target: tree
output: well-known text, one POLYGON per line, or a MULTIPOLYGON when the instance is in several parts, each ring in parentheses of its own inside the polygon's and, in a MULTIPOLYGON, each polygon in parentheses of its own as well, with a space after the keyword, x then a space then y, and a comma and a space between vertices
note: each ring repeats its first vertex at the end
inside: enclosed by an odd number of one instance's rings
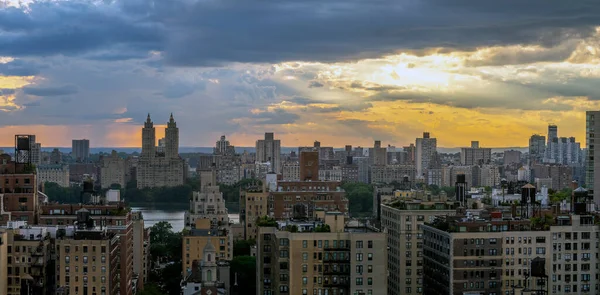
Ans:
POLYGON ((234 257, 230 263, 230 282, 234 282, 237 273, 237 280, 238 284, 237 293, 240 294, 254 294, 254 290, 256 290, 256 257, 252 256, 237 256, 239 257, 234 257))
POLYGON ((349 210, 352 215, 357 216, 363 216, 372 214, 373 204, 373 188, 371 185, 362 183, 343 183, 342 187, 346 192, 346 196, 349 202, 349 210))
POLYGON ((143 290, 137 293, 139 295, 161 295, 163 294, 160 289, 156 284, 152 283, 148 284, 145 284, 143 290))
POLYGON ((252 246, 256 245, 256 241, 252 239, 250 240, 239 240, 234 243, 233 248, 233 255, 234 257, 241 256, 250 256, 252 246))
POLYGON ((174 233, 172 230, 172 225, 165 221, 161 221, 151 227, 151 244, 150 253, 154 259, 166 258, 167 261, 174 261, 181 260, 182 252, 183 233, 174 233))
POLYGON ((441 189, 445 192, 448 198, 451 198, 455 196, 455 188, 453 187, 442 187, 441 189))

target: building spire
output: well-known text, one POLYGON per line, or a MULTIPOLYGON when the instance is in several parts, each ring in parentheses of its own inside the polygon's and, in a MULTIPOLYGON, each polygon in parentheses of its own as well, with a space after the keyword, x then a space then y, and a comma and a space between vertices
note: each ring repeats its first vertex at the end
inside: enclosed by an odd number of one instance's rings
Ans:
POLYGON ((147 122, 151 122, 150 113, 148 113, 147 118, 146 122, 147 120, 147 122))
POLYGON ((172 122, 174 121, 173 114, 172 112, 170 115, 170 117, 169 121, 172 122))

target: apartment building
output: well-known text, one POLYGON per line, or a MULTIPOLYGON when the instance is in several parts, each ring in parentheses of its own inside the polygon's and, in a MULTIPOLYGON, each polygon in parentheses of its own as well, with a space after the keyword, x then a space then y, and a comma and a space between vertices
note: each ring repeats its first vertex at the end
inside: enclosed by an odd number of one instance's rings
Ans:
POLYGON ((117 184, 124 188, 126 185, 126 175, 127 171, 126 160, 120 157, 114 149, 109 156, 102 156, 100 160, 100 182, 102 188, 110 188, 112 185, 117 184))
POLYGON ((592 246, 600 235, 599 227, 594 224, 594 217, 590 215, 566 215, 558 216, 553 220, 545 220, 543 226, 536 226, 541 222, 527 219, 495 218, 492 212, 492 218, 460 218, 441 220, 423 226, 424 234, 424 294, 514 294, 515 290, 531 291, 544 290, 554 294, 596 294, 598 290, 598 271, 596 267, 597 261, 598 249, 592 246), (547 285, 531 277, 532 261, 537 258, 545 259, 545 273, 548 277, 547 285))
POLYGON ((333 181, 281 181, 277 183, 277 191, 270 192, 269 201, 269 216, 279 219, 286 219, 294 217, 294 208, 298 205, 303 205, 306 209, 307 216, 312 216, 315 208, 321 208, 327 211, 340 211, 346 215, 348 212, 348 200, 345 195, 345 191, 341 187, 341 182, 333 181))
POLYGON ((321 225, 313 222, 299 225, 299 232, 287 231, 289 221, 284 226, 268 227, 260 227, 257 242, 257 294, 271 295, 278 294, 322 294, 337 295, 360 294, 385 294, 387 282, 387 267, 386 234, 373 231, 363 227, 355 228, 344 226, 343 216, 339 213, 326 215, 324 224, 328 224, 331 232, 320 232, 316 229, 321 225))
MULTIPOLYGON (((0 268, 4 270, 8 270, 8 255, 7 251, 8 243, 7 236, 8 234, 4 231, 0 231, 0 268)), ((0 272, 0 293, 7 294, 8 286, 8 276, 7 272, 0 272)))
POLYGON ((125 268, 125 265, 120 266, 120 246, 119 235, 108 231, 104 228, 95 227, 89 211, 85 209, 77 210, 77 225, 68 227, 62 233, 57 231, 56 244, 56 276, 58 288, 68 289, 67 294, 131 294, 131 292, 121 292, 125 286, 120 286, 119 273, 119 268, 125 268))
POLYGON ((129 295, 134 293, 134 264, 133 260, 134 244, 134 229, 132 215, 129 209, 123 202, 106 205, 100 204, 45 204, 40 207, 39 225, 52 226, 62 226, 75 225, 79 218, 78 211, 83 210, 88 212, 97 225, 102 225, 103 229, 115 234, 119 237, 120 248, 118 252, 119 256, 119 269, 120 273, 118 276, 121 295, 129 295))
POLYGON ((21 164, 11 161, 10 155, 4 154, 0 156, 0 196, 2 199, 3 210, 0 210, 0 225, 6 225, 9 220, 18 220, 27 221, 31 223, 35 222, 37 218, 38 204, 38 191, 36 187, 37 181, 35 169, 27 164, 21 164))
POLYGON ((250 186, 242 190, 240 196, 240 206, 241 210, 240 215, 240 221, 244 226, 244 239, 248 240, 252 239, 256 240, 258 231, 258 228, 256 222, 259 217, 267 216, 269 212, 268 205, 269 193, 266 187, 266 182, 261 185, 250 186))
POLYGON ((383 183, 388 184, 395 181, 398 182, 402 182, 406 176, 412 184, 414 183, 416 176, 416 169, 414 165, 387 165, 383 166, 371 166, 371 183, 377 184, 378 183, 383 183))
POLYGON ((217 183, 215 168, 207 171, 200 171, 200 190, 193 192, 192 198, 190 200, 190 210, 184 213, 186 228, 192 227, 197 219, 210 219, 215 226, 218 225, 225 226, 229 224, 228 210, 225 205, 225 201, 217 183))
POLYGON ((6 293, 1 293, 10 295, 29 294, 51 294, 55 283, 53 272, 49 272, 52 252, 50 241, 50 234, 45 227, 33 227, 29 226, 23 221, 10 221, 7 227, 1 229, 6 232, 7 252, 7 288, 6 293))
POLYGON ((437 202, 429 202, 416 199, 416 191, 401 192, 396 201, 381 205, 381 227, 387 231, 387 244, 388 254, 387 267, 389 273, 387 291, 387 295, 419 294, 423 294, 423 225, 427 222, 432 222, 437 216, 456 215, 456 205, 452 202, 441 201, 437 202))
POLYGON ((37 177, 37 183, 38 187, 43 187, 43 184, 47 182, 52 182, 57 184, 62 187, 69 187, 70 183, 69 178, 69 166, 60 164, 49 164, 47 165, 39 165, 36 167, 37 177))
POLYGON ((141 212, 132 212, 133 232, 133 267, 134 275, 137 279, 136 289, 141 291, 144 287, 144 283, 148 281, 151 267, 150 265, 151 261, 150 252, 150 228, 145 228, 144 224, 144 220, 141 212))
POLYGON ((231 239, 226 229, 220 229, 211 224, 211 220, 207 219, 196 219, 194 227, 183 237, 182 252, 183 261, 182 262, 182 272, 185 277, 189 276, 194 270, 193 266, 195 261, 201 261, 204 256, 204 250, 207 244, 211 244, 214 248, 216 252, 215 257, 217 260, 231 260, 233 257, 233 248, 231 239))
POLYGON ((282 169, 282 179, 286 181, 299 181, 300 179, 300 168, 299 163, 295 162, 293 163, 284 163, 282 169))

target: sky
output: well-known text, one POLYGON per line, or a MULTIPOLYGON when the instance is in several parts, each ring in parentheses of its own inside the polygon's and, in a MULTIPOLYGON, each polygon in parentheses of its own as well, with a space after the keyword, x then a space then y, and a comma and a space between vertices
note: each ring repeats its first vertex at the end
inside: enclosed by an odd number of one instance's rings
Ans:
POLYGON ((325 146, 361 145, 372 146, 375 139, 396 146, 409 145, 426 130, 438 139, 438 146, 451 147, 468 146, 473 139, 488 147, 526 146, 532 133, 546 134, 548 123, 558 124, 559 136, 573 136, 585 143, 585 110, 600 110, 600 0, 527 0, 484 1, 472 0, 276 0, 78 0, 0 1, 0 146, 12 146, 14 134, 35 134, 43 146, 69 146, 72 138, 88 138, 95 147, 132 147, 141 145, 141 126, 150 112, 160 137, 171 112, 180 128, 180 146, 211 146, 223 134, 236 146, 251 146, 267 132, 273 132, 284 146, 310 145, 317 139, 325 146))

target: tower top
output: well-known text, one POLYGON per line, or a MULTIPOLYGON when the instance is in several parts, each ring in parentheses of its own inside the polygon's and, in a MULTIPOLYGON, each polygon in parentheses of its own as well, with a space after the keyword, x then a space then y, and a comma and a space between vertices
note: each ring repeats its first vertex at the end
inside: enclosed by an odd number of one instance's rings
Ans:
POLYGON ((153 128, 153 123, 150 116, 150 113, 148 113, 147 118, 144 124, 144 128, 153 128))
POLYGON ((173 116, 173 113, 171 113, 170 116, 169 121, 167 125, 167 128, 174 128, 176 127, 176 123, 173 116))

